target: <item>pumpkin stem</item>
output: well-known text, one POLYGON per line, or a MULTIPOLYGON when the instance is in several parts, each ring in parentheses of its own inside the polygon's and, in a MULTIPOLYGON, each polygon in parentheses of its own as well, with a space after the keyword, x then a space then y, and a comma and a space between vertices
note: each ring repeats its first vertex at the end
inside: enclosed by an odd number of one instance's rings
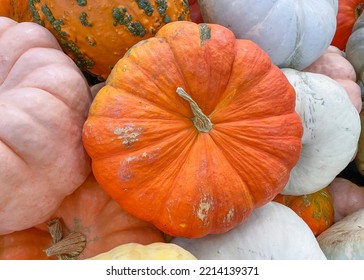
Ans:
POLYGON ((178 87, 176 91, 178 95, 189 102, 194 116, 192 119, 192 121, 194 125, 199 132, 209 132, 212 128, 213 125, 211 121, 202 111, 199 107, 197 103, 180 87, 178 87))
POLYGON ((75 259, 81 254, 84 249, 86 245, 86 236, 79 232, 71 232, 70 234, 63 238, 61 222, 58 218, 48 222, 48 228, 51 235, 53 241, 53 245, 47 249, 44 250, 47 256, 52 256, 56 255, 58 259, 62 260, 69 259, 75 259))

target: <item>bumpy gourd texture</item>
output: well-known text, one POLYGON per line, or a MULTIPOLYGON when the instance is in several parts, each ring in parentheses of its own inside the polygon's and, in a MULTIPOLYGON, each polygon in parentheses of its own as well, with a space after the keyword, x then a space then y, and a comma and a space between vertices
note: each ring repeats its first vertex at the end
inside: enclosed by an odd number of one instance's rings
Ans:
POLYGON ((132 1, 128 0, 96 1, 92 0, 64 1, 42 0, 29 1, 29 10, 34 21, 46 27, 57 37, 62 47, 75 61, 80 68, 98 76, 102 79, 106 79, 115 64, 131 46, 144 39, 154 36, 157 31, 168 22, 190 19, 188 0, 158 0, 154 1, 138 0, 132 1))
POLYGON ((101 186, 125 209, 138 217, 151 222, 163 231, 171 235, 194 237, 227 231, 246 219, 254 208, 266 203, 282 190, 288 179, 290 171, 298 160, 301 147, 302 126, 300 118, 295 111, 295 93, 293 88, 280 70, 272 64, 268 56, 255 44, 250 41, 236 39, 231 31, 219 25, 197 24, 190 22, 174 22, 162 27, 155 37, 141 42, 129 50, 116 65, 103 88, 97 93, 84 126, 83 135, 84 146, 93 159, 93 171, 101 186), (192 121, 194 117, 189 104, 176 93, 178 87, 183 88, 212 122, 212 129, 207 132, 199 132, 192 121))

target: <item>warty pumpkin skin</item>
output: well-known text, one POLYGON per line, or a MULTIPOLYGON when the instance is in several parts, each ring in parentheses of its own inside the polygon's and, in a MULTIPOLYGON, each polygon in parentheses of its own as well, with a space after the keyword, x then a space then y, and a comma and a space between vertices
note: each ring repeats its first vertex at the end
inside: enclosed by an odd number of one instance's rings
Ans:
POLYGON ((129 243, 136 243, 145 245, 156 242, 164 242, 164 237, 163 233, 150 224, 134 217, 126 212, 112 199, 101 188, 91 173, 85 181, 73 193, 66 197, 58 209, 49 219, 49 221, 28 229, 0 236, 0 259, 6 260, 33 259, 83 259, 92 257, 110 250, 119 245, 129 243), (57 242, 51 237, 50 231, 56 236, 61 236, 57 242))
MULTIPOLYGON (((66 53, 71 56, 80 68, 97 76, 101 79, 106 79, 115 64, 131 46, 144 39, 154 36, 157 31, 168 22, 180 20, 190 20, 188 0, 158 0, 154 1, 146 0, 117 0, 101 1, 97 0, 69 1, 37 0, 29 0, 28 12, 32 15, 32 21, 36 22, 49 29, 58 40, 66 53)), ((15 20, 23 21, 22 17, 15 20)))
POLYGON ((28 0, 0 0, 0 16, 8 17, 18 21, 21 19, 21 21, 31 21, 32 17, 30 13, 29 14, 28 4, 28 0))
POLYGON ((272 64, 268 56, 253 42, 246 40, 237 40, 231 31, 221 26, 212 24, 198 24, 186 21, 169 23, 160 30, 155 37, 141 42, 129 50, 113 69, 104 86, 96 95, 83 130, 83 143, 92 159, 92 166, 95 176, 103 188, 127 211, 140 218, 151 222, 164 232, 173 236, 199 237, 211 233, 220 233, 229 230, 247 218, 253 209, 265 204, 281 191, 288 179, 289 173, 298 160, 301 146, 302 127, 300 119, 294 110, 295 92, 280 70, 272 64), (188 101, 183 98, 192 98, 193 112, 188 101), (189 96, 181 97, 181 87, 189 96))
POLYGON ((65 55, 54 36, 46 29, 37 24, 28 22, 18 23, 6 17, 0 17, 0 157, 0 206, 0 234, 4 234, 25 229, 46 221, 58 207, 64 198, 75 190, 86 178, 91 170, 90 160, 83 147, 81 139, 82 127, 86 118, 92 100, 89 87, 86 80, 79 69, 69 57, 65 55))
POLYGON ((309 194, 294 196, 296 195, 287 195, 279 194, 275 197, 273 201, 280 203, 290 208, 299 216, 305 221, 312 231, 315 236, 319 235, 321 233, 328 228, 334 223, 334 209, 333 200, 327 186, 319 191, 309 194))

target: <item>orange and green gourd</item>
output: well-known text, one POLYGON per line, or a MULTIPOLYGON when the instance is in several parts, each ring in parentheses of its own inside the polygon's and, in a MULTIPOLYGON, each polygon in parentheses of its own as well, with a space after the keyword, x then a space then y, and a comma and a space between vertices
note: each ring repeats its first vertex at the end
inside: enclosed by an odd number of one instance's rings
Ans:
POLYGON ((190 20, 190 13, 188 0, 133 0, 114 0, 104 1, 88 0, 66 1, 38 0, 30 0, 28 1, 4 1, 4 8, 0 8, 0 15, 8 16, 18 21, 34 21, 49 29, 58 40, 66 53, 73 58, 77 65, 83 70, 97 76, 102 80, 106 79, 115 64, 131 46, 142 40, 152 37, 165 24, 175 21, 190 20), (15 12, 20 9, 23 13, 15 12))
POLYGON ((332 197, 327 187, 326 187, 318 191, 310 194, 300 195, 286 195, 280 194, 275 197, 274 201, 278 202, 290 208, 307 223, 310 228, 316 237, 317 236, 331 226, 334 222, 334 206, 332 197))

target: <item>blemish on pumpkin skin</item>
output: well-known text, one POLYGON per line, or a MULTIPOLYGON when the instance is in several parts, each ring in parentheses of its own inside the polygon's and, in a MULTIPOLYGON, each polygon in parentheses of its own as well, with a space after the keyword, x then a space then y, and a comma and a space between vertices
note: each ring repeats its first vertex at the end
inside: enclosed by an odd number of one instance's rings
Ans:
POLYGON ((137 169, 133 170, 132 168, 132 164, 135 163, 139 163, 144 161, 147 164, 152 164, 154 160, 158 158, 158 154, 160 150, 160 148, 158 148, 151 152, 144 152, 137 156, 130 156, 126 157, 123 161, 120 162, 120 165, 118 173, 118 177, 119 177, 121 182, 127 182, 131 180, 134 176, 134 170, 135 172, 139 171, 137 169))
POLYGON ((231 223, 233 216, 234 218, 235 211, 233 207, 232 210, 231 208, 227 214, 224 219, 224 223, 229 224, 231 223))
POLYGON ((139 136, 142 135, 142 127, 136 127, 132 125, 128 125, 122 128, 120 127, 115 128, 114 133, 117 137, 115 138, 121 140, 123 145, 127 148, 128 148, 132 147, 133 143, 139 141, 139 136))
POLYGON ((208 216, 209 212, 212 208, 212 202, 210 197, 206 195, 204 195, 204 196, 200 201, 200 202, 196 211, 196 215, 202 222, 207 223, 208 223, 208 216))

